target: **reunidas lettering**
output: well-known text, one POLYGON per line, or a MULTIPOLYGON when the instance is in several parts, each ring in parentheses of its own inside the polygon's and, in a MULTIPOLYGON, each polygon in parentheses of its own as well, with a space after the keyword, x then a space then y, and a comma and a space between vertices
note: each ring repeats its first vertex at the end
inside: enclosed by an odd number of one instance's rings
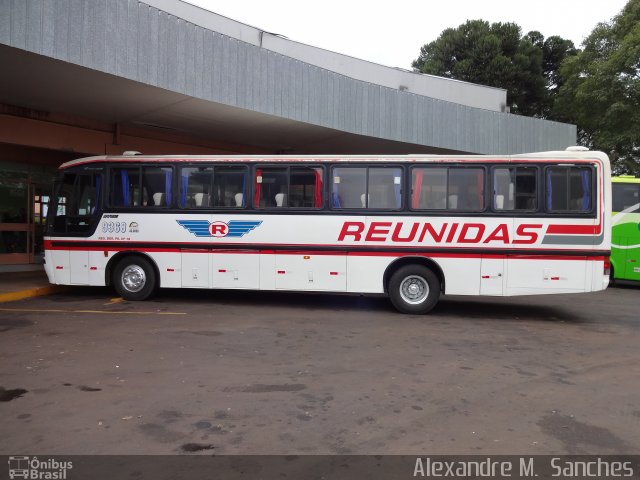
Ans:
POLYGON ((494 227, 488 227, 481 223, 467 223, 447 222, 437 225, 427 222, 371 222, 367 227, 364 222, 352 221, 345 221, 342 226, 336 241, 402 243, 422 242, 473 244, 533 244, 537 242, 542 224, 522 224, 517 227, 512 238, 507 224, 500 224, 494 227))

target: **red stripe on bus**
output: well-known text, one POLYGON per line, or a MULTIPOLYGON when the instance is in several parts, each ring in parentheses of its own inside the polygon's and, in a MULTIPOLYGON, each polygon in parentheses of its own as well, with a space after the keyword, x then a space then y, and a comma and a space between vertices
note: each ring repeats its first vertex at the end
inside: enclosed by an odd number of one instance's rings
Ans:
MULTIPOLYGON (((268 254, 321 255, 340 255, 346 252, 350 255, 366 254, 368 252, 348 252, 354 248, 365 248, 386 249, 390 252, 414 252, 419 248, 427 252, 436 252, 441 249, 452 250, 468 250, 469 246, 411 245, 405 246, 387 243, 357 244, 283 244, 259 244, 268 248, 253 247, 250 243, 227 243, 223 245, 234 247, 230 249, 218 248, 213 244, 211 251, 206 248, 193 250, 209 253, 268 254), (308 248, 316 249, 329 248, 332 250, 307 250, 308 248)), ((190 249, 182 247, 192 245, 194 242, 139 242, 143 243, 152 243, 157 246, 132 247, 129 242, 97 241, 73 241, 74 245, 53 245, 53 243, 71 242, 66 240, 44 240, 44 250, 102 251, 115 252, 121 251, 174 252, 183 252, 190 249)), ((514 248, 476 247, 477 252, 487 251, 484 255, 488 258, 495 254, 489 253, 493 250, 507 250, 516 254, 519 252, 528 253, 540 250, 563 252, 569 249, 554 248, 514 248)), ((386 252, 374 252, 377 253, 386 254, 386 252)), ((594 249, 584 251, 589 252, 594 249)))
POLYGON ((262 253, 261 251, 254 249, 250 250, 234 249, 225 250, 227 249, 214 249, 210 250, 204 250, 205 253, 220 254, 232 253, 233 254, 255 254, 262 253))
MULTIPOLYGON (((461 253, 419 253, 393 252, 352 252, 346 256, 369 257, 406 257, 445 258, 485 259, 489 258, 494 259, 523 260, 550 260, 557 261, 561 260, 572 261, 605 261, 607 257, 601 256, 586 256, 552 255, 519 255, 515 254, 493 255, 487 255, 471 253, 467 254, 461 253)), ((153 251, 149 250, 139 249, 131 252, 151 253, 162 252, 169 252, 169 250, 162 250, 154 249, 153 251)), ((325 255, 344 256, 344 254, 329 252, 325 255)), ((284 251, 274 253, 285 255, 289 253, 284 251)), ((217 271, 223 274, 228 271, 221 269, 217 271)), ((266 252, 256 251, 255 254, 264 254, 266 252)), ((63 266, 57 266, 56 269, 62 270, 63 266)), ((285 274, 285 271, 278 271, 279 274, 285 274)), ((175 269, 167 269, 167 271, 173 272, 175 269)), ((275 254, 270 252, 269 254, 275 254)))
MULTIPOLYGON (((279 250, 273 249, 263 250, 259 249, 247 250, 225 250, 221 249, 213 251, 198 250, 199 253, 234 254, 243 255, 247 254, 282 255, 307 255, 340 256, 385 257, 396 257, 413 256, 431 258, 473 258, 531 260, 578 260, 603 261, 606 255, 588 255, 591 250, 586 250, 584 255, 577 254, 571 255, 563 254, 564 249, 544 249, 548 251, 558 252, 540 255, 532 254, 532 250, 518 249, 511 249, 506 253, 483 253, 481 249, 472 253, 448 252, 440 252, 426 248, 424 252, 414 251, 402 251, 402 247, 394 246, 394 250, 382 251, 369 251, 321 250, 279 250)), ((182 253, 185 249, 177 248, 147 247, 137 248, 111 247, 108 251, 115 252, 129 251, 133 253, 137 252, 150 253, 182 253)), ((103 250, 105 247, 75 246, 65 247, 44 247, 49 250, 84 251, 103 250)), ((327 245, 317 245, 322 247, 327 245)), ((451 251, 451 247, 446 247, 451 251)))
POLYGON ((547 229, 547 234, 576 234, 589 235, 599 234, 601 231, 601 226, 599 225, 595 226, 591 225, 549 225, 547 229))
POLYGON ((559 254, 557 255, 518 255, 516 254, 512 255, 510 254, 506 257, 512 260, 532 260, 536 259, 541 260, 583 260, 587 259, 591 261, 604 261, 606 257, 602 256, 564 256, 559 254))
POLYGON ((391 257, 414 256, 433 258, 471 258, 524 260, 576 260, 603 261, 605 256, 572 256, 559 254, 557 255, 518 255, 519 254, 486 255, 479 253, 471 253, 467 254, 457 253, 440 253, 436 252, 430 253, 414 253, 410 254, 397 252, 350 252, 348 256, 376 256, 391 257))
MULTIPOLYGON (((314 255, 319 256, 334 255, 344 255, 348 254, 347 251, 333 250, 326 251, 308 250, 277 250, 259 250, 259 254, 296 255, 310 256, 314 255)), ((219 251, 222 253, 227 253, 224 251, 219 251)), ((319 245, 325 247, 328 245, 319 245)))

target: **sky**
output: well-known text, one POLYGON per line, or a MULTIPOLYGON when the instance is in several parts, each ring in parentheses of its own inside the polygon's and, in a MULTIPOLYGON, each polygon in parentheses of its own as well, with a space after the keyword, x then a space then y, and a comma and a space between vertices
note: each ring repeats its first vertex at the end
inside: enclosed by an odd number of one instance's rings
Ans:
POLYGON ((597 23, 609 20, 621 11, 628 0, 395 0, 325 0, 313 2, 297 0, 187 0, 188 2, 227 17, 272 33, 280 34, 292 40, 388 66, 411 69, 411 62, 418 57, 421 46, 436 39, 444 29, 457 26, 470 19, 481 19, 491 22, 514 22, 521 26, 523 34, 536 29, 546 37, 557 35, 572 40, 578 47, 597 23))

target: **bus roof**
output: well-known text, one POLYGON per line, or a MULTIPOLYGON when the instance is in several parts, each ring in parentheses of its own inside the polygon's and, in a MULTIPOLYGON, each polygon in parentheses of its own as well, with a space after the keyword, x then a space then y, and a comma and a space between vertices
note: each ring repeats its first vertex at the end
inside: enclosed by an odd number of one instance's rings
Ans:
POLYGON ((604 153, 595 151, 551 151, 512 155, 400 155, 149 155, 133 154, 116 156, 112 155, 86 157, 66 162, 59 166, 59 170, 81 165, 96 163, 194 163, 202 162, 237 163, 247 162, 256 163, 287 163, 296 162, 313 163, 328 162, 332 163, 353 162, 394 162, 399 161, 413 163, 423 162, 428 163, 471 162, 491 162, 495 161, 508 162, 538 161, 545 159, 559 160, 598 159, 608 164, 608 158, 604 153))
POLYGON ((612 182, 615 183, 628 183, 633 184, 640 183, 640 178, 636 177, 632 175, 622 175, 618 176, 612 177, 612 182))

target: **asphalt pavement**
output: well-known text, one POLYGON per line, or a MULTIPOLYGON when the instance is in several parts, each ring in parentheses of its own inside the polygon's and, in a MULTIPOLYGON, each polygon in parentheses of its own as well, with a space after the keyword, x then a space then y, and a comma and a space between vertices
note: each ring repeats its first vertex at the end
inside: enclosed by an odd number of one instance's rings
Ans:
POLYGON ((61 293, 0 304, 0 414, 3 418, 0 451, 4 454, 153 454, 176 453, 231 454, 573 454, 640 453, 640 354, 640 317, 638 311, 640 288, 628 285, 593 294, 500 298, 444 297, 429 316, 398 315, 384 298, 331 295, 230 291, 162 290, 153 301, 125 302, 107 288, 70 288, 61 293))

